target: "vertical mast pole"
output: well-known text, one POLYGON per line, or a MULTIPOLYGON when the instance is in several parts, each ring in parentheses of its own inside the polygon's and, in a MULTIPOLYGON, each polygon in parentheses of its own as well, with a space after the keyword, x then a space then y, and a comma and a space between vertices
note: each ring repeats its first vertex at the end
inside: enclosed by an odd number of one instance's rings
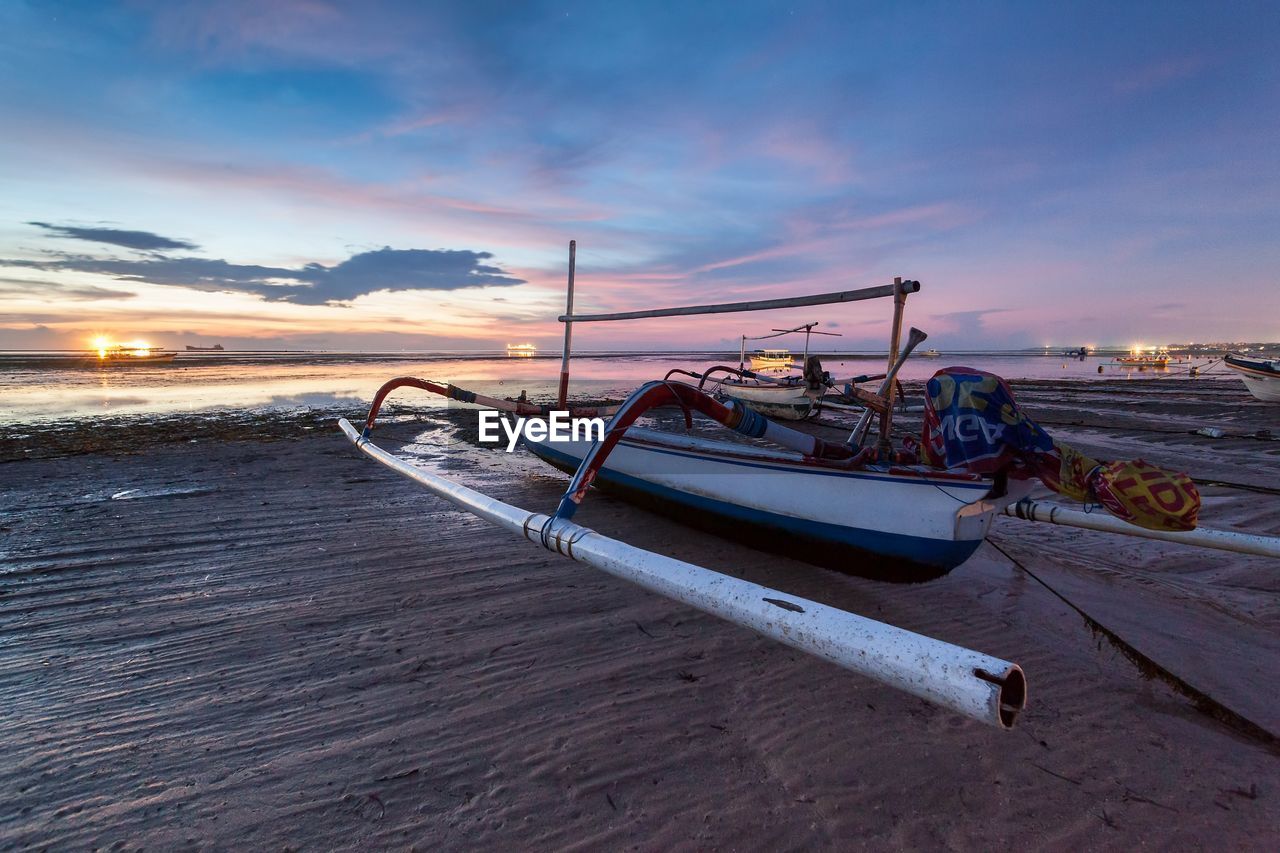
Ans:
MULTIPOLYGON (((566 319, 565 324, 562 360, 557 399, 557 407, 562 410, 566 408, 567 401, 572 333, 572 320, 566 319)), ((573 313, 573 302, 576 259, 576 240, 571 240, 569 244, 569 264, 567 286, 566 309, 566 317, 571 317, 573 313)))
POLYGON ((895 289, 894 294, 894 311, 891 332, 891 336, 887 367, 891 370, 898 358, 906 294, 901 287, 902 281, 901 277, 895 277, 894 282, 895 289))
POLYGON ((739 370, 744 369, 745 361, 745 343, 747 338, 746 338, 745 334, 741 336, 740 347, 740 355, 739 370))
MULTIPOLYGON (((892 372, 898 358, 903 318, 905 306, 906 293, 902 287, 902 277, 894 277, 894 308, 888 364, 888 371, 892 372)), ((893 387, 891 384, 886 393, 887 408, 880 418, 880 435, 877 449, 882 457, 891 451, 890 431, 892 419, 892 409, 893 387)))

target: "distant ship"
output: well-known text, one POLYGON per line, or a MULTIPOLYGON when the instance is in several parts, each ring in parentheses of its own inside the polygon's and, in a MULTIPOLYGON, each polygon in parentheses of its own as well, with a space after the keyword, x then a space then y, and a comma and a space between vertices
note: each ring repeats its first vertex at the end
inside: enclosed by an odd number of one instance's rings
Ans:
POLYGON ((537 351, 536 345, 529 343, 523 343, 517 344, 507 343, 506 348, 507 356, 520 357, 531 357, 535 355, 537 351))
POLYGON ((224 347, 219 344, 215 344, 215 345, 207 347, 188 345, 185 347, 186 351, 195 352, 219 352, 224 351, 224 347))

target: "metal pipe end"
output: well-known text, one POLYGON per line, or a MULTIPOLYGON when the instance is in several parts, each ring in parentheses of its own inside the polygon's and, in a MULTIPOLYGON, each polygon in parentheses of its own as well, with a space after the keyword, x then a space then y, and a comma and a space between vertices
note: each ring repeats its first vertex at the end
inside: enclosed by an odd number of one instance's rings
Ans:
POLYGON ((997 676, 981 668, 975 669, 974 674, 977 678, 997 686, 999 689, 995 697, 999 724, 1003 729, 1013 729, 1019 714, 1025 709, 1027 698, 1027 682, 1024 673, 1017 664, 1011 664, 1002 676, 997 676))

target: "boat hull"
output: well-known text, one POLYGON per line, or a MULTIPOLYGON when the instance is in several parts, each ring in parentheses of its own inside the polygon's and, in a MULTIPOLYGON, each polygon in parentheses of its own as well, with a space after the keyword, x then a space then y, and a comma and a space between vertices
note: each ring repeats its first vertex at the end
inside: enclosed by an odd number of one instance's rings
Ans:
MULTIPOLYGON (((851 574, 901 582, 919 582, 939 577, 967 560, 980 545, 996 512, 1015 497, 1000 496, 992 481, 869 470, 851 471, 814 467, 794 454, 767 452, 736 445, 633 429, 611 454, 595 481, 596 486, 643 506, 760 549, 851 574)), ((576 471, 591 442, 524 442, 537 457, 564 471, 576 471)))
POLYGON ((786 420, 802 420, 809 416, 815 403, 804 385, 777 385, 765 384, 753 385, 725 382, 719 387, 717 396, 739 400, 754 410, 769 417, 786 420))
POLYGON ((1225 365, 1240 375, 1246 387, 1255 398, 1267 402, 1280 402, 1280 372, 1270 366, 1272 362, 1228 356, 1224 360, 1225 365))

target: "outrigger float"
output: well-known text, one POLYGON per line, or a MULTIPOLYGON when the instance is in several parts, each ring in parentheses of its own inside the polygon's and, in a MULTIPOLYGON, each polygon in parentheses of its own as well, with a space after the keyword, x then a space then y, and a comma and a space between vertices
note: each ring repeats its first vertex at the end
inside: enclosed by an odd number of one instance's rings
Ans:
MULTIPOLYGON (((911 328, 904 348, 901 339, 905 297, 920 290, 920 282, 898 279, 889 285, 800 297, 604 314, 573 314, 576 243, 571 242, 564 344, 556 405, 496 399, 412 376, 393 379, 377 391, 362 431, 341 419, 339 426, 361 451, 448 501, 546 548, 988 724, 1010 729, 1026 703, 1027 681, 1017 664, 644 550, 580 526, 571 519, 593 485, 767 549, 822 566, 897 581, 930 580, 960 565, 980 546, 996 514, 1090 527, 1026 499, 1034 475, 1064 494, 1093 498, 1125 520, 1108 519, 1120 532, 1280 558, 1280 539, 1193 529, 1200 499, 1187 475, 1171 475, 1142 462, 1102 464, 1053 442, 1017 410, 1002 379, 961 368, 940 370, 928 387, 923 446, 899 451, 891 443, 892 391, 900 367, 927 335, 911 328), (673 371, 699 380, 698 386, 668 377, 642 385, 617 407, 572 406, 567 399, 572 330, 575 323, 757 311, 890 298, 894 304, 888 368, 875 392, 846 388, 864 410, 847 442, 834 443, 775 422, 732 395, 717 398, 702 388, 708 374, 673 371), (565 410, 573 417, 610 417, 603 441, 524 441, 530 452, 573 476, 555 512, 545 515, 515 507, 410 464, 370 442, 378 412, 390 392, 407 387, 423 389, 454 400, 530 418, 565 410), (751 441, 731 442, 632 427, 638 418, 660 406, 678 408, 691 429, 695 412, 751 441), (978 441, 1004 429, 1002 444, 978 441), (983 412, 998 418, 989 424, 971 420, 983 412)), ((738 367, 739 379, 755 377, 738 367)))

